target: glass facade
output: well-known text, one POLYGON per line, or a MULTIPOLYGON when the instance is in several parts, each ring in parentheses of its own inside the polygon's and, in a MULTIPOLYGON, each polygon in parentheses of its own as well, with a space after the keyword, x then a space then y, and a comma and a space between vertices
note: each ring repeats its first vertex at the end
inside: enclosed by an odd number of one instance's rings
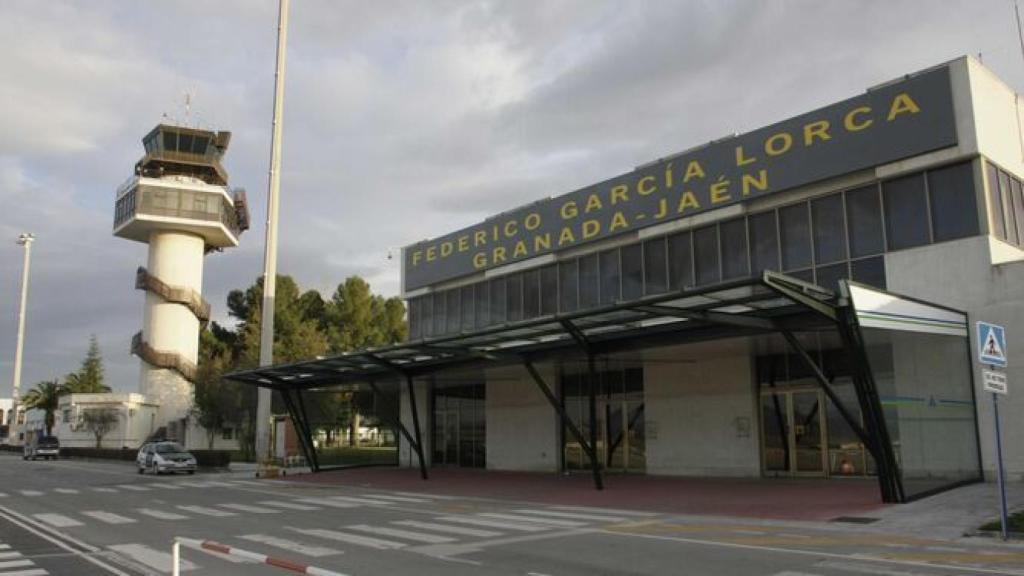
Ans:
MULTIPOLYGON (((597 444, 596 449, 602 469, 624 472, 644 472, 646 468, 646 449, 643 370, 638 367, 613 370, 604 370, 596 372, 597 382, 595 396, 597 444)), ((561 401, 568 417, 586 439, 590 439, 591 427, 589 404, 589 381, 587 373, 567 372, 561 375, 561 401)), ((563 467, 567 470, 590 469, 589 459, 567 426, 562 430, 563 446, 563 467)))
MULTIPOLYGON (((835 290, 837 280, 850 279, 885 288, 884 253, 979 234, 972 162, 963 162, 818 197, 773 209, 558 262, 533 271, 514 273, 476 284, 476 290, 452 289, 446 302, 437 302, 440 293, 410 299, 410 339, 456 334, 470 324, 459 318, 431 324, 427 301, 434 300, 432 313, 436 319, 439 307, 448 304, 452 314, 474 312, 473 327, 480 328, 523 319, 576 311, 694 286, 706 286, 759 274, 770 269, 835 290), (462 305, 460 299, 473 297, 475 303, 462 305)), ((1007 211, 1019 204, 1024 211, 1020 182, 1006 176, 1007 211)), ((1012 225, 1024 224, 1024 213, 1012 225)))
POLYGON ((999 239, 1020 247, 1024 247, 1024 192, 1021 180, 990 162, 986 161, 986 175, 988 195, 990 210, 991 234, 999 239))
POLYGON ((432 461, 433 466, 452 466, 484 468, 486 463, 485 388, 483 384, 453 385, 436 386, 433 391, 432 401, 433 409, 432 461))
POLYGON ((237 213, 233 204, 219 193, 139 185, 122 195, 115 204, 114 227, 118 226, 136 215, 164 216, 209 221, 219 221, 236 236, 241 233, 237 213))

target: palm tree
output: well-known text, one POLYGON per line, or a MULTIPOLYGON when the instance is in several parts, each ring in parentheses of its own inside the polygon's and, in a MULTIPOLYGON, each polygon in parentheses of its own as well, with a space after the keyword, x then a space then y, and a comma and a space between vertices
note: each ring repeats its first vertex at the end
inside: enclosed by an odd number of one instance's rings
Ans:
POLYGON ((47 436, 52 435, 52 430, 54 423, 54 414, 58 407, 59 398, 63 395, 67 393, 66 387, 57 380, 51 381, 43 381, 39 382, 24 396, 23 401, 24 406, 29 409, 39 409, 45 411, 45 423, 47 436))
POLYGON ((68 374, 65 378, 65 382, 64 387, 66 392, 75 393, 105 393, 111 391, 110 387, 87 377, 83 377, 82 373, 76 372, 68 374))

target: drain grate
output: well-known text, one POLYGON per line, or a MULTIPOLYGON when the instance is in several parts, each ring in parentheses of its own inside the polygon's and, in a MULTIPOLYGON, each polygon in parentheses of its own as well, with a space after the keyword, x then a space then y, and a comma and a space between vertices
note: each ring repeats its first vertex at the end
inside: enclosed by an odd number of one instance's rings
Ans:
POLYGON ((831 522, 837 522, 857 524, 868 524, 876 522, 880 520, 879 518, 864 517, 848 516, 842 516, 831 519, 831 522))

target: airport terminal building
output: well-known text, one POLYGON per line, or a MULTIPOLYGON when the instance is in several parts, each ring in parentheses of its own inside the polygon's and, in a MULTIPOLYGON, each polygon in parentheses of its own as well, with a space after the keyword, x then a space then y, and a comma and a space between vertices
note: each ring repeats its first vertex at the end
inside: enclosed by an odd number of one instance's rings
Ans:
POLYGON ((1024 400, 1016 389, 1024 374, 1019 335, 1024 331, 1024 106, 1016 93, 976 60, 966 57, 869 88, 865 93, 745 134, 716 140, 572 192, 505 212, 478 224, 404 248, 402 286, 408 305, 409 341, 400 345, 234 374, 231 378, 278 390, 296 425, 303 449, 316 469, 332 466, 317 431, 331 416, 317 396, 343 390, 362 397, 363 411, 393 425, 398 465, 421 468, 447 466, 592 475, 598 488, 609 474, 774 478, 781 477, 876 478, 883 501, 904 501, 993 474, 995 459, 991 394, 983 391, 974 325, 979 319, 1006 326, 1010 394, 1000 398, 1007 472, 1012 479, 1024 477, 1024 400))

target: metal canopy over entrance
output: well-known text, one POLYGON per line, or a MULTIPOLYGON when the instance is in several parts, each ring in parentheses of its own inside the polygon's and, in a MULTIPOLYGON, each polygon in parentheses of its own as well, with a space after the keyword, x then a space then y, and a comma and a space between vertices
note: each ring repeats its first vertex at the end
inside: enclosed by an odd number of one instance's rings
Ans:
POLYGON ((795 356, 814 375, 814 380, 876 462, 883 502, 903 502, 906 498, 875 381, 869 367, 855 313, 847 297, 775 272, 765 272, 760 278, 668 293, 586 310, 509 323, 497 327, 348 353, 326 358, 232 373, 226 378, 279 391, 295 424, 304 454, 315 472, 324 469, 318 462, 303 396, 306 392, 344 384, 365 386, 377 392, 384 381, 396 381, 407 388, 412 428, 411 432, 396 413, 393 423, 416 455, 422 477, 427 478, 420 419, 413 379, 460 367, 522 365, 589 460, 596 489, 604 488, 596 427, 591 425, 587 436, 568 416, 553 387, 535 366, 537 362, 569 353, 583 353, 590 381, 586 391, 590 422, 596 422, 595 358, 606 354, 661 345, 774 333, 782 335, 795 356), (818 364, 793 332, 807 330, 830 330, 838 334, 852 367, 859 416, 841 400, 818 364))

